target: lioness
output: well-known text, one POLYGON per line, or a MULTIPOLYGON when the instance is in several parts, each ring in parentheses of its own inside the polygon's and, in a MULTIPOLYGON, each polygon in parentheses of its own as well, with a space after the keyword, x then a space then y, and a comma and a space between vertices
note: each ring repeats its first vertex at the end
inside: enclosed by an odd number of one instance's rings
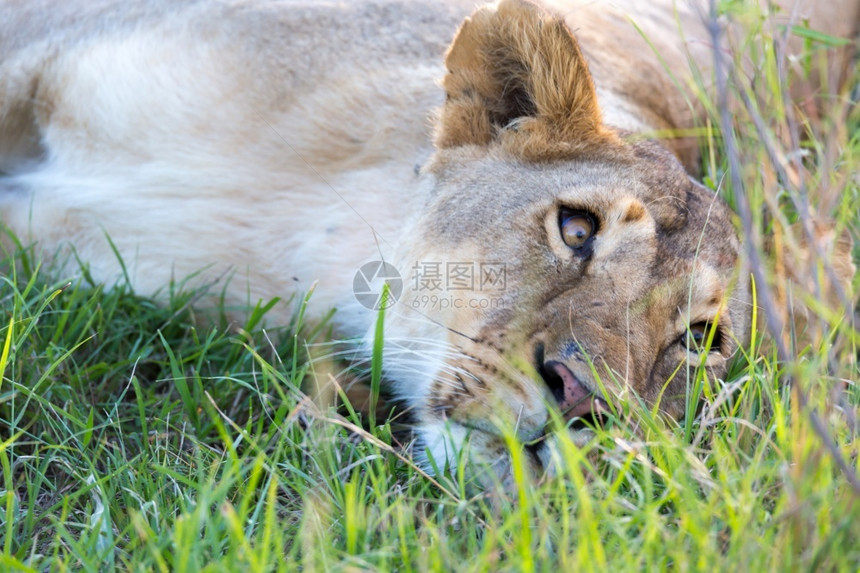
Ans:
MULTIPOLYGON (((696 126, 695 110, 684 98, 689 56, 706 70, 713 56, 700 5, 670 2, 559 3, 548 10, 525 0, 505 0, 473 10, 473 0, 333 3, 251 0, 4 2, 0 22, 0 216, 7 227, 57 261, 85 261, 93 278, 112 284, 126 272, 137 293, 163 297, 169 280, 192 276, 190 286, 216 283, 211 295, 235 309, 314 288, 310 313, 337 309, 332 321, 337 336, 371 348, 379 307, 384 305, 384 373, 391 392, 413 410, 418 447, 438 467, 453 466, 468 442, 470 459, 488 464, 505 481, 510 473, 506 433, 529 445, 532 465, 550 464, 552 439, 541 439, 556 410, 580 439, 586 425, 634 398, 676 417, 684 413, 688 366, 705 364, 712 377, 724 377, 728 358, 749 337, 749 279, 738 270, 739 244, 728 207, 688 175, 697 165, 697 148, 681 138, 657 143, 635 136, 696 126), (371 284, 389 278, 390 305, 371 284)), ((859 18, 857 1, 811 13, 812 26, 849 38, 859 18)), ((286 303, 271 310, 269 322, 285 322, 292 310, 286 303)))

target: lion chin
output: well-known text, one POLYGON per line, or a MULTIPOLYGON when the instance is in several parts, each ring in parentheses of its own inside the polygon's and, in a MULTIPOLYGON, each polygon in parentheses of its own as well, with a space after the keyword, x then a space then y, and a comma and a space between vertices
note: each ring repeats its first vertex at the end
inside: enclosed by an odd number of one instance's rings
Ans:
MULTIPOLYGON (((688 381, 700 367, 713 379, 723 378, 731 355, 750 338, 750 284, 739 263, 741 247, 728 206, 689 175, 698 166, 697 142, 681 137, 654 142, 643 135, 695 128, 697 119, 680 87, 690 77, 688 58, 707 71, 711 52, 698 50, 707 34, 696 7, 672 2, 552 3, 552 11, 526 0, 504 0, 474 9, 472 0, 282 4, 254 0, 183 3, 106 0, 97 7, 75 0, 66 2, 22 2, 6 9, 0 27, 0 219, 24 244, 34 243, 60 276, 81 275, 77 260, 85 262, 89 276, 108 285, 127 279, 138 294, 164 299, 172 279, 203 292, 195 301, 202 311, 221 303, 237 319, 258 302, 315 291, 304 319, 321 322, 332 307, 334 336, 358 342, 358 362, 367 361, 381 325, 386 389, 409 410, 418 439, 413 452, 429 468, 442 471, 468 464, 481 484, 512 484, 512 456, 521 454, 535 475, 553 468, 562 431, 582 446, 595 428, 639 404, 676 418, 686 413, 688 381), (380 301, 370 285, 387 282, 391 300, 380 301)), ((851 38, 860 9, 856 0, 842 2, 840 22, 811 20, 824 31, 851 38)), ((844 283, 851 280, 850 241, 835 249, 844 283)), ((282 301, 267 316, 270 325, 287 324, 295 308, 282 301)))

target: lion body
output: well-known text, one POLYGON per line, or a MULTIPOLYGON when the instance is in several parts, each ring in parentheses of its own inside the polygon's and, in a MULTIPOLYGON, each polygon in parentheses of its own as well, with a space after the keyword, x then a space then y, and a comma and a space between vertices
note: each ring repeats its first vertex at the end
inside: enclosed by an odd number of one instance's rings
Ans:
MULTIPOLYGON (((500 425, 513 424, 524 442, 541 435, 550 418, 548 403, 607 386, 617 401, 631 391, 675 416, 683 412, 685 379, 678 366, 704 362, 718 375, 747 329, 748 298, 737 268, 739 246, 726 207, 684 173, 697 165, 696 145, 681 137, 662 143, 628 142, 617 134, 650 135, 695 128, 697 108, 690 93, 690 58, 703 70, 710 68, 710 41, 697 7, 667 2, 553 3, 576 34, 582 53, 561 21, 529 4, 514 1, 476 11, 442 60, 457 25, 472 11, 473 2, 209 2, 105 2, 8 2, 0 29, 0 216, 6 226, 56 261, 71 261, 70 248, 97 280, 112 284, 126 275, 138 293, 164 297, 170 280, 205 286, 231 310, 313 289, 312 306, 321 315, 331 307, 337 337, 366 337, 377 317, 351 291, 357 268, 373 260, 390 261, 404 278, 404 294, 386 318, 386 374, 396 395, 416 411, 418 433, 429 454, 452 464, 468 440, 480 459, 506 472, 500 425), (585 258, 555 237, 560 204, 593 213, 599 230, 585 258), (702 357, 676 343, 691 324, 717 321, 725 331, 716 350, 702 357), (462 262, 472 269, 471 288, 422 291, 417 270, 440 272, 462 262), (492 289, 480 282, 487 270, 496 272, 492 289), (560 364, 556 376, 541 372, 544 364, 560 364)), ((813 22, 846 36, 857 2, 845 3, 846 18, 812 14, 813 22)), ((285 304, 273 308, 269 321, 286 322, 293 309, 285 304)))

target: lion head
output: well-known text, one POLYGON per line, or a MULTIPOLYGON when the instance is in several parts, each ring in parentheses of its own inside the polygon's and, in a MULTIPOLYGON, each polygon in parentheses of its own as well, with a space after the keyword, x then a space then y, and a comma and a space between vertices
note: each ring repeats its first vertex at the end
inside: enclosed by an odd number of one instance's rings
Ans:
POLYGON ((703 365, 711 377, 724 377, 732 352, 748 338, 749 284, 738 272, 740 245, 728 207, 709 190, 692 179, 671 153, 654 142, 635 140, 602 124, 592 80, 574 37, 563 21, 526 2, 504 2, 480 9, 464 22, 447 54, 446 101, 438 118, 435 154, 422 171, 428 199, 409 228, 396 262, 402 274, 412 277, 399 304, 389 309, 385 326, 385 361, 394 394, 412 406, 422 449, 439 465, 456 464, 461 451, 503 476, 509 474, 508 437, 529 445, 534 465, 549 464, 546 431, 558 413, 577 438, 585 438, 587 425, 618 412, 623 403, 639 402, 676 418, 684 413, 691 370, 703 365))

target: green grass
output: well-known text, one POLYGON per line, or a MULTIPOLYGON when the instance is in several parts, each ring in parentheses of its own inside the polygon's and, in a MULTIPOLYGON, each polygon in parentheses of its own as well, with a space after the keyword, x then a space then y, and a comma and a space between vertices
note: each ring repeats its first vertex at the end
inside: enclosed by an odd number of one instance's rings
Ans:
MULTIPOLYGON (((173 293, 167 306, 140 297, 121 286, 108 291, 85 280, 68 284, 40 265, 30 250, 20 248, 0 264, 0 571, 129 570, 181 571, 360 570, 440 571, 559 570, 857 571, 860 566, 860 495, 851 487, 835 453, 858 473, 858 405, 857 332, 824 307, 810 324, 819 341, 779 362, 771 349, 745 348, 725 381, 699 379, 704 405, 699 415, 672 425, 631 407, 626 420, 604 430, 583 450, 563 440, 559 474, 535 484, 518 476, 518 500, 480 495, 464 485, 462 476, 428 476, 412 463, 383 419, 367 432, 355 417, 317 408, 298 390, 309 368, 304 343, 325 340, 325 331, 304 326, 300 315, 280 330, 260 330, 261 306, 241 332, 199 326, 190 304, 194 294, 173 293), (830 331, 839 331, 841 346, 832 347, 830 331)), ((764 141, 772 135, 781 150, 798 150, 783 142, 788 125, 775 65, 760 37, 744 46, 745 54, 763 53, 750 86, 754 112, 735 114, 744 189, 762 234, 773 234, 798 217, 788 184, 777 186, 764 141)), ((805 185, 811 206, 853 232, 860 228, 860 114, 842 93, 825 102, 825 116, 794 116, 807 138, 802 144, 805 185)), ((720 193, 732 198, 724 139, 714 135, 706 152, 706 181, 721 182, 720 193)), ((808 34, 811 66, 828 38, 808 34)))

